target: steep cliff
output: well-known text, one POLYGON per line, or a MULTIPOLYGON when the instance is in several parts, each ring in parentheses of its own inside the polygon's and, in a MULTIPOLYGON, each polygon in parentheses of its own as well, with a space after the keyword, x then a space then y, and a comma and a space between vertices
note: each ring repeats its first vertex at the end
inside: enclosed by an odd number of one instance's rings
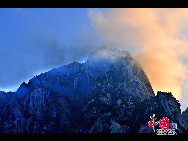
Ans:
MULTIPOLYGON (((146 126, 150 116, 154 113, 159 117, 166 116, 179 123, 179 119, 180 112, 176 104, 172 102, 166 102, 160 97, 155 96, 150 83, 140 64, 127 52, 103 47, 102 48, 90 54, 87 61, 83 63, 74 62, 38 75, 33 78, 27 83, 22 83, 16 92, 0 92, 0 132, 8 133, 7 132, 15 133, 19 132, 24 133, 54 132, 89 133, 105 132, 106 133, 127 133, 138 132, 142 133, 147 132, 152 132, 152 129, 146 126)), ((184 120, 180 131, 178 132, 183 132, 186 125, 184 120)))

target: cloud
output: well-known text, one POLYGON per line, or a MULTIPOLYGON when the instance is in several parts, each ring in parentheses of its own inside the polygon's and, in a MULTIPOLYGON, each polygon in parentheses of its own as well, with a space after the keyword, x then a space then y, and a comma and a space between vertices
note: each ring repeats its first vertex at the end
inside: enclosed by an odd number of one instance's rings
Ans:
POLYGON ((46 72, 52 69, 75 61, 79 62, 83 62, 87 59, 87 55, 92 52, 97 48, 96 37, 92 33, 87 31, 82 31, 84 32, 74 36, 70 42, 70 43, 66 45, 60 42, 60 40, 55 35, 47 33, 39 32, 33 32, 29 37, 22 40, 22 43, 13 48, 5 50, 2 52, 0 52, 0 61, 0 68, 1 68, 0 75, 1 76, 0 83, 0 89, 3 90, 7 89, 15 91, 23 81, 27 82, 30 79, 35 75, 38 75, 43 72, 46 72))
POLYGON ((93 25, 98 32, 101 37, 105 40, 107 46, 111 47, 115 47, 121 49, 131 52, 134 56, 140 63, 143 67, 150 81, 155 92, 159 90, 162 91, 171 91, 176 98, 180 99, 182 92, 182 85, 187 76, 187 67, 182 61, 182 57, 187 57, 188 51, 188 40, 185 36, 185 33, 182 32, 187 22, 188 18, 188 9, 166 9, 138 8, 140 9, 132 8, 109 9, 103 12, 97 11, 90 11, 90 16, 93 25))

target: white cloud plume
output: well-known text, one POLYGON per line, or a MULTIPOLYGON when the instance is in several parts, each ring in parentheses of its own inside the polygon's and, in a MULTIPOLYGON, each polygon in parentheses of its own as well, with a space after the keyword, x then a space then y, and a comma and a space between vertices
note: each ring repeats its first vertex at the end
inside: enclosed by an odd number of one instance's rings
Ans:
POLYGON ((108 9, 102 12, 98 11, 90 11, 90 17, 92 21, 93 25, 100 35, 105 41, 107 46, 111 47, 115 47, 121 49, 131 52, 138 60, 143 67, 150 81, 155 92, 159 90, 162 91, 171 91, 176 98, 180 99, 182 92, 182 85, 187 76, 187 66, 181 61, 182 57, 186 57, 188 53, 188 39, 183 35, 187 34, 183 31, 188 20, 188 9, 162 9, 142 8, 136 9, 134 8, 126 9, 119 8, 121 9, 108 9))

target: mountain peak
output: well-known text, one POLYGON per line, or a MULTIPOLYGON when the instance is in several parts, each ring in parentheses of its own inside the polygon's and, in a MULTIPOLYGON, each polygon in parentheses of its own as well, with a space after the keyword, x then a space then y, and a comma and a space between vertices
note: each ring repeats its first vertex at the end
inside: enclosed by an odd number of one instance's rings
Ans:
MULTIPOLYGON (((126 51, 122 51, 106 47, 101 47, 100 49, 90 54, 87 61, 83 64, 76 62, 66 65, 60 67, 41 74, 33 78, 26 84, 25 82, 21 84, 20 88, 14 93, 5 93, 0 91, 0 108, 1 112, 0 117, 0 122, 2 126, 0 129, 0 133, 16 133, 20 132, 25 133, 47 132, 54 133, 75 133, 79 132, 84 133, 113 133, 117 132, 124 133, 131 133, 151 131, 147 125, 149 116, 155 113, 158 117, 175 114, 170 120, 178 119, 176 115, 179 115, 178 110, 167 110, 173 107, 173 103, 167 103, 166 99, 156 98, 150 83, 142 68, 136 60, 126 51), (158 107, 161 111, 156 111, 158 107)), ((188 120, 185 120, 184 127, 183 129, 187 127, 188 120)), ((187 116, 187 112, 184 112, 184 120, 187 116)), ((180 126, 178 122, 178 129, 180 126)))
POLYGON ((97 60, 105 59, 113 61, 114 60, 121 58, 127 57, 131 57, 130 53, 126 51, 121 50, 123 51, 121 51, 115 48, 111 48, 104 46, 102 47, 89 55, 88 58, 89 62, 91 60, 99 61, 97 60))

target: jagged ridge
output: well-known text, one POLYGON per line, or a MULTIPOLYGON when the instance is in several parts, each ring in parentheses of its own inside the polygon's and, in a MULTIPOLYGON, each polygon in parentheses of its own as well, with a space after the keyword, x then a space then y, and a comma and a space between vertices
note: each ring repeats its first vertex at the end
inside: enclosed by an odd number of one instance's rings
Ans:
MULTIPOLYGON (((152 132, 152 130, 147 128, 145 125, 149 119, 149 116, 155 113, 159 116, 169 116, 174 120, 178 121, 172 114, 180 115, 179 111, 175 110, 175 113, 170 113, 166 110, 165 105, 158 99, 155 96, 150 83, 142 68, 137 61, 133 59, 131 55, 127 52, 114 49, 109 49, 104 47, 90 54, 87 61, 83 64, 76 62, 60 67, 34 77, 27 84, 24 82, 15 93, 8 93, 0 92, 0 106, 1 110, 0 117, 0 132, 127 132, 152 132), (162 109, 162 112, 156 109, 158 108, 162 109)), ((180 132, 184 130, 184 123, 182 123, 182 129, 178 131, 180 132)), ((164 103, 168 106, 168 102, 164 103)))

